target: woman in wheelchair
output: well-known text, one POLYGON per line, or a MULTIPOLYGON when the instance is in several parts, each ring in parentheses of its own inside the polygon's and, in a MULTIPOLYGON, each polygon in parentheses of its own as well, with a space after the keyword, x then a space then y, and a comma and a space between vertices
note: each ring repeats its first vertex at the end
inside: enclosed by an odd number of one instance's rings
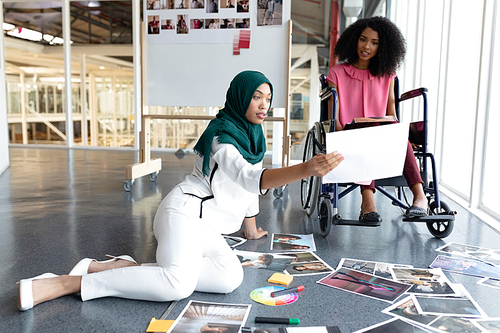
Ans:
MULTIPOLYGON (((396 70, 403 61, 406 51, 405 40, 398 28, 389 19, 382 17, 373 17, 359 20, 348 27, 340 37, 335 47, 334 55, 341 63, 331 68, 327 77, 328 84, 336 89, 338 98, 337 105, 336 130, 342 130, 344 126, 355 118, 364 117, 396 116, 394 85, 396 70)), ((407 152, 403 174, 413 194, 413 204, 404 214, 408 217, 418 217, 428 215, 428 204, 423 188, 423 183, 410 141, 408 144, 407 152)), ((361 185, 362 201, 359 220, 366 222, 381 222, 382 220, 377 210, 374 198, 375 187, 373 182, 369 185, 361 185)), ((329 111, 333 108, 330 100, 329 111)), ((333 115, 329 114, 329 119, 333 119, 333 115)))

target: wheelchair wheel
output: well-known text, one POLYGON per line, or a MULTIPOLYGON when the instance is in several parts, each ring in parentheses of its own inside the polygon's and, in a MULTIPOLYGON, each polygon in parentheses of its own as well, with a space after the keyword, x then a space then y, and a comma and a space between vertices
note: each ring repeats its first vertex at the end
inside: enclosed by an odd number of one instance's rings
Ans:
MULTIPOLYGON (((450 235, 453 229, 454 225, 454 221, 430 221, 426 223, 427 227, 429 231, 434 237, 439 238, 444 238, 450 235)), ((433 215, 438 215, 444 213, 451 212, 450 207, 444 202, 440 200, 440 210, 437 209, 437 205, 435 201, 434 201, 429 204, 430 214, 433 215)))
MULTIPOLYGON (((315 176, 304 179, 301 180, 301 201, 303 209, 305 209, 307 215, 312 215, 315 210, 318 203, 318 198, 321 182, 320 177, 313 177, 315 176)), ((315 146, 314 139, 321 143, 323 142, 321 130, 322 126, 316 123, 308 132, 306 139, 304 150, 303 158, 303 162, 309 161, 312 157, 316 155, 319 149, 315 146)))
POLYGON ((329 234, 331 230, 332 225, 333 211, 332 205, 328 197, 322 197, 320 201, 319 208, 319 222, 321 234, 326 238, 329 234))

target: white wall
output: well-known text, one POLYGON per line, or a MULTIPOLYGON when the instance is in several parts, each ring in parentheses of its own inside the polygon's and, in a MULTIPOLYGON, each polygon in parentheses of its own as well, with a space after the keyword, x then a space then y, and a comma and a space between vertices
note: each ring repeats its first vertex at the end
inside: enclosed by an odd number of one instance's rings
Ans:
MULTIPOLYGON (((5 62, 3 36, 3 32, 0 36, 0 103, 0 174, 2 174, 9 166, 8 130, 7 112, 6 97, 5 74, 5 62)), ((4 25, 3 24, 3 6, 0 2, 0 26, 4 25)))

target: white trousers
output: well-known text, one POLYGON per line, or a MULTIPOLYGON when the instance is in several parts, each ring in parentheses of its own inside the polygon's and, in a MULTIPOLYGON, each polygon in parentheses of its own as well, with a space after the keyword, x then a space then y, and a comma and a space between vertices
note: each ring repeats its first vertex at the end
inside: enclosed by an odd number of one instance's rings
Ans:
POLYGON ((199 218, 200 210, 200 199, 190 195, 183 194, 179 187, 175 187, 159 205, 154 222, 154 233, 158 243, 156 256, 157 260, 156 265, 148 265, 120 268, 82 276, 81 289, 82 301, 109 296, 133 299, 155 301, 166 301, 179 300, 190 296, 194 291, 218 293, 229 293, 238 287, 243 279, 243 270, 240 262, 222 236, 211 229, 199 218))

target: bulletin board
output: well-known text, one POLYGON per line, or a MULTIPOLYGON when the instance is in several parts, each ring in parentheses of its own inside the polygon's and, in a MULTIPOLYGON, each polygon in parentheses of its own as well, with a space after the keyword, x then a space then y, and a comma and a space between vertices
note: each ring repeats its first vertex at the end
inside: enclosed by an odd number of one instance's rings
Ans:
MULTIPOLYGON (((248 12, 238 12, 234 9, 225 8, 224 4, 229 0, 218 0, 219 10, 215 13, 208 12, 207 5, 211 0, 203 0, 205 8, 195 9, 190 8, 192 0, 179 0, 185 8, 168 8, 170 0, 145 0, 143 13, 147 31, 149 21, 154 20, 158 22, 159 27, 155 32, 149 31, 145 35, 144 54, 144 104, 148 106, 223 106, 226 92, 233 77, 242 70, 257 70, 263 72, 272 83, 274 88, 273 107, 282 108, 287 107, 289 67, 289 40, 290 0, 274 0, 281 8, 280 25, 276 14, 272 25, 263 25, 263 17, 267 0, 243 0, 248 7, 248 12), (176 21, 179 15, 185 15, 188 32, 180 34, 174 29, 161 29, 163 23, 164 27, 169 19, 176 21), (250 34, 249 48, 241 48, 238 56, 233 54, 234 40, 244 31, 250 34), (219 19, 221 23, 224 18, 232 19, 233 28, 206 29, 208 20, 219 19), (202 19, 204 23, 203 29, 194 29, 192 19, 202 19), (244 18, 250 21, 245 20, 245 28, 241 24, 244 18)), ((241 0, 233 0, 234 5, 241 0)))

